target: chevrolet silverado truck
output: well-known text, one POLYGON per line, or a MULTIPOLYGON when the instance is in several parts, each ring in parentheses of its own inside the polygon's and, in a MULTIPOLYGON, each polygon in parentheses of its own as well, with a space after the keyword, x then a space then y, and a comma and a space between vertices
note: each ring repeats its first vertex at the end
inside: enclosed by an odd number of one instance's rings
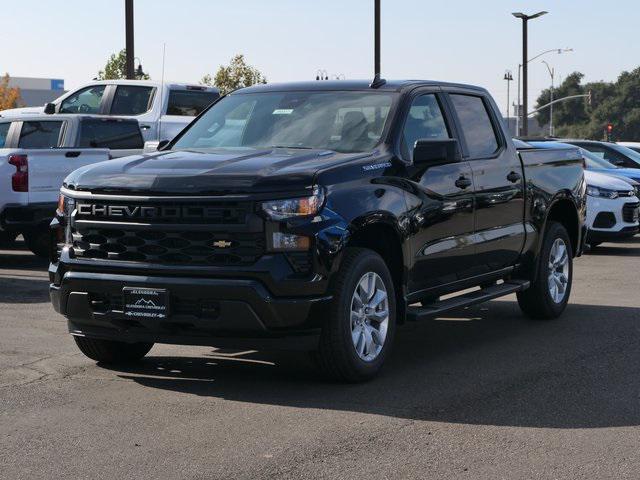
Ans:
POLYGON ((308 350, 324 372, 342 381, 362 381, 376 375, 391 352, 397 324, 441 315, 447 311, 514 293, 525 315, 546 320, 561 315, 571 294, 573 258, 583 251, 586 186, 582 158, 576 149, 516 149, 487 90, 477 87, 426 81, 351 81, 259 85, 238 90, 217 101, 160 151, 79 168, 65 179, 53 225, 49 290, 54 309, 67 317, 69 330, 83 354, 101 363, 139 361, 157 343, 267 349, 284 348, 308 350))

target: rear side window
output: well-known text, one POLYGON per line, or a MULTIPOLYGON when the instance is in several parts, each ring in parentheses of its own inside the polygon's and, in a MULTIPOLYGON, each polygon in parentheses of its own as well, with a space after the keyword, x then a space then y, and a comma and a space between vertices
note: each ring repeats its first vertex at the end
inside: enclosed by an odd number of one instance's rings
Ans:
POLYGON ((137 122, 130 122, 96 119, 89 119, 82 122, 80 136, 79 147, 119 149, 139 149, 143 147, 143 139, 137 122))
POLYGON ((482 98, 476 96, 455 94, 451 94, 450 97, 459 120, 469 153, 471 158, 481 158, 490 156, 498 150, 499 144, 489 113, 482 98))
POLYGON ((116 90, 110 112, 113 115, 138 115, 147 112, 151 107, 151 103, 154 87, 137 86, 119 85, 116 90))
POLYGON ((417 140, 439 140, 451 138, 450 137, 438 100, 433 94, 427 94, 417 97, 413 102, 407 116, 404 126, 401 146, 403 157, 408 158, 412 158, 415 144, 417 140))
POLYGON ((5 146, 9 128, 11 124, 10 122, 6 122, 4 123, 0 123, 0 148, 4 148, 5 146))
POLYGON ((167 115, 188 116, 196 116, 199 114, 219 97, 218 93, 214 92, 206 91, 180 90, 170 90, 167 111, 167 115))
POLYGON ((60 135, 63 123, 62 121, 25 121, 22 125, 18 145, 19 148, 55 148, 60 146, 60 135))

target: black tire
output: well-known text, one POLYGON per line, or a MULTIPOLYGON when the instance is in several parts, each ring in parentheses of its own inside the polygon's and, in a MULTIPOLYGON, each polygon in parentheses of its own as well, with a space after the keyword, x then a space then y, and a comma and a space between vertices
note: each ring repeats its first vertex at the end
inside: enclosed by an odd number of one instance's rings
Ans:
POLYGON ((75 336, 73 337, 76 343, 82 353, 90 359, 107 364, 123 364, 136 362, 143 358, 153 347, 153 343, 129 343, 75 336))
POLYGON ((573 276, 573 253, 569 236, 564 226, 557 222, 550 222, 546 229, 540 254, 537 279, 532 284, 530 288, 517 294, 518 303, 522 311, 532 319, 550 319, 557 318, 565 309, 570 296, 573 276), (556 302, 552 296, 549 286, 549 276, 552 271, 549 266, 551 250, 557 239, 561 239, 566 246, 568 259, 568 277, 564 295, 560 302, 556 302))
POLYGON ((43 227, 41 228, 23 232, 23 236, 28 249, 35 255, 39 257, 49 258, 50 242, 50 233, 47 227, 43 227))
POLYGON ((391 350, 395 334, 396 320, 396 304, 395 291, 391 275, 383 259, 376 253, 370 250, 361 248, 348 248, 344 255, 340 269, 332 283, 333 300, 326 323, 323 327, 318 351, 313 352, 312 356, 321 371, 334 380, 350 382, 361 382, 372 378, 378 374, 391 350), (360 280, 368 272, 376 273, 382 281, 387 292, 388 320, 386 335, 382 348, 375 358, 369 361, 361 359, 356 350, 352 338, 351 311, 352 298, 360 280))

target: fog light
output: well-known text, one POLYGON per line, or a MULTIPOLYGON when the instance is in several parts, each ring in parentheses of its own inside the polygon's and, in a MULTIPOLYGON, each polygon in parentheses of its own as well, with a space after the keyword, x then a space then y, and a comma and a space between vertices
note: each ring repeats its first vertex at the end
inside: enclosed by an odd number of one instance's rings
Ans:
POLYGON ((309 237, 279 232, 273 232, 272 239, 272 246, 273 250, 294 251, 305 251, 310 249, 310 239, 309 237))

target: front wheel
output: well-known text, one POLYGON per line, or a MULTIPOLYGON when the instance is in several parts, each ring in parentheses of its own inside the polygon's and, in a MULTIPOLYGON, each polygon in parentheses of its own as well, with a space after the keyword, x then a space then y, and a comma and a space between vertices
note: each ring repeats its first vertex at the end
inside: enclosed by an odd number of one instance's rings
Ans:
POLYGON ((538 319, 550 319, 558 317, 565 310, 571 292, 573 268, 573 258, 570 239, 564 225, 552 221, 548 226, 543 240, 543 244, 540 254, 537 279, 532 284, 530 288, 517 294, 518 302, 523 312, 530 317, 538 319))
POLYGON ((329 317, 323 327, 318 351, 313 354, 314 359, 324 373, 334 379, 350 382, 359 382, 372 378, 378 373, 390 351, 395 334, 396 314, 395 291, 391 275, 383 259, 376 253, 370 250, 359 248, 349 248, 345 253, 341 267, 333 284, 333 300, 329 317))
POLYGON ((107 364, 123 364, 136 362, 144 357, 153 347, 153 343, 129 343, 91 338, 74 336, 74 339, 81 352, 90 359, 107 364))

